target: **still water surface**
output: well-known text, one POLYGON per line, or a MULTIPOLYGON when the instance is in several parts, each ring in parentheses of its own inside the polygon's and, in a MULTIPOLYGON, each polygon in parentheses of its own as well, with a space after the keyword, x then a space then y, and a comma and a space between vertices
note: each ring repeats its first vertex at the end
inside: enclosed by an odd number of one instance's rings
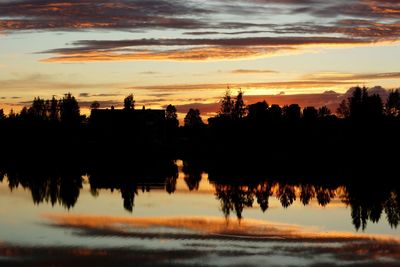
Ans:
POLYGON ((391 192, 391 200, 379 201, 379 207, 363 203, 348 193, 349 189, 340 187, 332 189, 313 187, 307 192, 304 187, 264 183, 248 186, 243 185, 221 184, 209 180, 207 173, 202 173, 194 183, 190 176, 182 171, 182 161, 177 161, 179 172, 172 186, 166 182, 141 182, 131 191, 119 188, 111 188, 91 182, 89 176, 83 176, 81 181, 74 190, 64 185, 55 185, 55 192, 49 189, 40 191, 34 185, 18 184, 6 175, 0 185, 0 266, 68 266, 72 265, 123 266, 334 266, 349 265, 366 266, 375 265, 400 266, 400 233, 397 227, 399 210, 398 203, 391 203, 399 197, 391 192), (310 198, 305 198, 305 192, 311 194, 310 198), (379 215, 374 214, 378 209, 379 215))

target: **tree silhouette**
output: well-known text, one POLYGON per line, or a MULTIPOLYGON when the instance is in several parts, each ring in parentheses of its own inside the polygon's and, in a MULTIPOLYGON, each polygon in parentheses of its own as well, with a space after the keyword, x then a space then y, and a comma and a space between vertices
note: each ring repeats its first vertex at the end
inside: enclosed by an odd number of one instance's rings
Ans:
POLYGON ((303 109, 303 116, 304 120, 309 121, 313 121, 317 120, 318 116, 318 110, 316 108, 312 107, 307 107, 303 109))
POLYGON ((0 109, 0 120, 4 120, 6 117, 6 116, 3 109, 0 109))
POLYGON ((269 106, 265 100, 264 101, 249 105, 247 108, 248 112, 247 117, 248 118, 255 121, 259 121, 267 119, 269 111, 269 106))
POLYGON ((60 117, 60 102, 53 96, 50 102, 49 113, 50 120, 55 121, 59 121, 60 117))
POLYGON ((200 115, 200 111, 197 109, 195 109, 191 108, 188 112, 184 119, 184 123, 185 127, 187 127, 194 128, 203 126, 204 124, 200 115))
POLYGON ((100 108, 100 103, 97 101, 93 101, 90 106, 91 111, 92 110, 96 110, 100 108))
POLYGON ((232 111, 232 117, 235 119, 241 119, 245 116, 246 112, 246 109, 245 104, 243 98, 243 93, 240 89, 240 91, 238 91, 238 94, 235 99, 232 111))
POLYGON ((125 96, 124 103, 124 109, 126 110, 130 110, 135 108, 135 102, 133 94, 129 94, 126 98, 125 96))
POLYGON ((9 113, 8 118, 12 120, 16 118, 17 116, 17 115, 12 108, 9 113))
POLYGON ((278 105, 277 104, 273 104, 269 109, 269 113, 270 117, 273 121, 277 121, 281 120, 282 116, 282 108, 278 105))
POLYGON ((373 94, 373 95, 367 97, 366 104, 366 108, 365 115, 367 118, 374 119, 380 119, 383 115, 383 105, 381 97, 377 94, 373 94))
POLYGON ((35 97, 29 110, 29 111, 33 116, 36 119, 45 119, 46 117, 46 110, 45 101, 39 97, 35 97))
POLYGON ((319 108, 318 111, 318 118, 323 118, 327 117, 331 115, 331 111, 327 106, 323 106, 319 108))
POLYGON ((349 103, 350 117, 353 119, 358 119, 362 116, 363 106, 363 101, 366 97, 367 92, 361 88, 360 87, 356 87, 353 92, 352 95, 353 96, 349 99, 349 103))
POLYGON ((60 106, 61 122, 65 123, 66 124, 74 125, 79 124, 80 120, 80 109, 77 101, 75 98, 71 93, 67 93, 63 98, 61 101, 60 106))
POLYGON ((347 99, 343 99, 340 103, 339 106, 336 111, 339 116, 346 119, 350 117, 350 113, 349 104, 347 99))
POLYGON ((166 108, 166 122, 168 127, 171 128, 175 128, 179 126, 179 122, 177 118, 177 111, 176 107, 170 104, 166 108))
POLYGON ((225 93, 220 102, 220 108, 219 115, 221 116, 228 117, 232 116, 232 113, 234 109, 234 105, 235 103, 231 96, 231 93, 229 87, 225 92, 225 93))
POLYGON ((299 105, 297 104, 292 104, 288 106, 287 105, 283 107, 282 111, 283 113, 283 117, 289 120, 290 121, 296 121, 300 119, 301 115, 301 110, 299 105))
POLYGON ((383 104, 380 96, 376 94, 370 96, 366 87, 360 88, 362 87, 355 87, 352 96, 348 99, 349 113, 349 117, 354 120, 359 120, 378 119, 383 116, 383 104))
POLYGON ((386 113, 388 116, 392 116, 396 117, 399 116, 400 112, 400 94, 399 90, 391 90, 388 97, 386 104, 386 113))
POLYGON ((19 114, 19 118, 25 121, 27 121, 29 118, 30 114, 27 107, 24 106, 21 110, 19 114))

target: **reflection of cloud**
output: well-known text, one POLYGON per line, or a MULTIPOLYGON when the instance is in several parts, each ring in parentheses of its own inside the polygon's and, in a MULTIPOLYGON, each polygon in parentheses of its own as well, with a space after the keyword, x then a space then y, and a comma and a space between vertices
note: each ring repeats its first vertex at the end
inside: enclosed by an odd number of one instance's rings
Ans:
POLYGON ((163 228, 180 229, 185 230, 181 233, 173 232, 180 238, 194 238, 199 235, 209 235, 208 238, 215 239, 221 238, 234 240, 243 238, 267 241, 272 240, 276 241, 295 242, 303 241, 306 242, 343 242, 369 240, 367 241, 380 240, 399 242, 385 236, 361 234, 355 234, 343 232, 321 232, 311 227, 306 228, 296 225, 269 222, 257 220, 245 220, 240 223, 232 222, 228 223, 226 219, 213 217, 174 217, 160 218, 156 217, 142 218, 119 217, 103 216, 77 215, 60 215, 48 214, 43 216, 50 221, 52 226, 72 229, 78 231, 79 235, 92 234, 112 235, 126 237, 132 237, 139 236, 143 237, 161 234, 153 231, 146 232, 142 229, 156 228, 160 227, 163 228))
POLYGON ((171 260, 178 261, 192 260, 205 255, 194 248, 183 250, 159 250, 161 249, 148 250, 141 248, 94 248, 78 247, 56 246, 45 246, 37 247, 14 245, 0 242, 0 257, 4 257, 0 261, 1 266, 39 266, 43 267, 58 266, 72 266, 76 267, 99 266, 132 266, 132 262, 136 266, 154 267, 155 266, 176 266, 176 264, 171 264, 171 260))
POLYGON ((254 220, 245 220, 240 222, 227 222, 224 218, 206 217, 184 217, 146 218, 52 214, 43 216, 49 221, 51 227, 61 230, 71 230, 72 234, 67 240, 74 239, 78 245, 85 240, 98 240, 97 246, 89 247, 64 245, 62 239, 59 245, 45 246, 32 246, 16 245, 0 242, 0 261, 2 266, 99 266, 125 266, 133 264, 143 266, 202 266, 207 265, 258 266, 262 265, 287 266, 295 263, 309 266, 376 265, 400 265, 400 241, 386 236, 332 232, 320 232, 312 228, 254 220))
MULTIPOLYGON (((311 227, 274 223, 256 220, 245 220, 240 223, 234 222, 228 222, 224 219, 211 217, 184 217, 144 218, 75 215, 56 215, 52 214, 45 216, 53 227, 72 230, 78 238, 90 237, 115 238, 122 238, 132 240, 139 240, 142 244, 149 240, 167 240, 177 242, 183 246, 182 250, 192 255, 193 265, 200 264, 205 264, 205 260, 212 255, 219 257, 220 262, 237 261, 246 256, 248 266, 259 266, 259 262, 253 260, 258 257, 268 261, 273 256, 279 259, 279 264, 287 265, 285 261, 294 259, 302 262, 306 259, 310 265, 335 264, 339 265, 376 264, 392 263, 396 265, 400 263, 400 244, 398 239, 377 235, 357 234, 341 232, 321 232, 311 227), (195 252, 193 256, 189 251, 195 252)), ((122 249, 120 250, 131 255, 138 255, 135 250, 146 255, 150 252, 157 256, 164 250, 152 245, 149 249, 133 247, 132 252, 122 249)), ((169 261, 181 258, 179 246, 168 257, 169 261)), ((74 255, 98 255, 99 250, 89 250, 85 253, 74 253, 74 255)), ((107 254, 116 252, 114 250, 100 250, 107 254)), ((153 264, 157 264, 159 258, 155 257, 153 264)), ((13 255, 17 255, 22 252, 13 251, 13 255)), ((0 256, 4 249, 4 245, 0 250, 0 256)))

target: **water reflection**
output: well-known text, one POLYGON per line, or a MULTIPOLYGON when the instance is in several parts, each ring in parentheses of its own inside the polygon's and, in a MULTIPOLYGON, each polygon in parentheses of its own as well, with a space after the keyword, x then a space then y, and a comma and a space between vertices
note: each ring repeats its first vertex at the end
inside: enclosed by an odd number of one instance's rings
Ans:
POLYGON ((215 184, 216 194, 221 203, 221 208, 226 217, 232 212, 235 212, 238 218, 242 218, 243 207, 252 207, 255 199, 264 213, 268 208, 268 200, 270 196, 275 196, 280 202, 283 208, 288 208, 298 198, 304 206, 309 204, 311 200, 315 199, 319 205, 323 207, 328 205, 332 199, 337 197, 351 208, 351 214, 354 226, 358 231, 360 228, 365 231, 368 221, 376 223, 381 219, 383 213, 385 213, 389 225, 393 228, 397 228, 400 217, 400 191, 398 187, 393 188, 382 186, 376 186, 369 188, 364 187, 360 188, 353 185, 345 185, 332 188, 321 185, 301 184, 291 184, 267 181, 256 185, 227 185, 215 184))
MULTIPOLYGON (((243 209, 258 206, 263 213, 269 210, 269 201, 271 197, 278 199, 283 208, 288 208, 297 201, 306 206, 314 201, 323 207, 328 206, 333 199, 338 200, 350 207, 352 222, 356 230, 365 230, 369 221, 377 224, 384 216, 391 228, 397 228, 400 220, 400 187, 396 182, 363 183, 356 179, 350 179, 346 182, 338 180, 292 179, 288 177, 278 179, 264 178, 260 176, 243 175, 239 178, 232 179, 210 170, 206 170, 200 161, 184 161, 180 166, 184 176, 184 180, 189 191, 195 191, 199 189, 199 185, 206 172, 214 191, 215 197, 219 200, 222 213, 227 218, 233 214, 239 219, 243 219, 243 209)), ((176 161, 164 160, 152 164, 141 162, 135 162, 134 166, 127 164, 102 164, 92 165, 88 167, 72 166, 63 167, 42 165, 42 167, 34 166, 5 166, 0 172, 0 181, 7 182, 11 192, 20 186, 31 191, 33 203, 37 205, 44 202, 62 206, 69 210, 77 203, 81 189, 87 178, 92 195, 96 196, 105 190, 116 191, 120 192, 124 208, 130 212, 134 211, 136 197, 141 193, 149 192, 153 190, 164 190, 167 194, 175 193, 179 169, 176 161)))
POLYGON ((126 210, 132 212, 134 207, 134 200, 139 191, 148 192, 152 189, 160 189, 164 188, 170 194, 174 192, 176 188, 176 181, 178 177, 178 168, 174 161, 160 161, 155 164, 156 168, 141 163, 138 168, 132 168, 125 166, 118 166, 118 167, 111 165, 95 166, 90 169, 88 174, 91 191, 97 196, 99 190, 104 189, 113 191, 116 190, 120 191, 123 201, 123 205, 126 210))
POLYGON ((31 192, 33 203, 38 204, 45 202, 51 203, 52 205, 59 204, 68 209, 72 208, 77 202, 82 186, 83 178, 82 180, 83 172, 79 169, 69 168, 64 170, 50 167, 42 168, 25 167, 27 168, 9 169, 5 172, 8 179, 8 185, 11 191, 21 186, 30 190, 31 192))
POLYGON ((204 217, 189 217, 145 218, 83 215, 50 214, 45 216, 50 228, 62 229, 79 238, 117 239, 119 244, 129 241, 141 245, 115 246, 108 247, 104 242, 101 247, 42 246, 38 247, 18 246, 0 242, 0 256, 23 259, 19 261, 6 261, 1 263, 13 263, 9 266, 111 266, 129 266, 133 265, 148 266, 214 266, 223 261, 222 266, 398 266, 400 259, 400 243, 395 239, 377 235, 353 234, 336 232, 326 233, 312 231, 304 227, 253 220, 248 220, 240 224, 227 224, 222 218, 204 217))

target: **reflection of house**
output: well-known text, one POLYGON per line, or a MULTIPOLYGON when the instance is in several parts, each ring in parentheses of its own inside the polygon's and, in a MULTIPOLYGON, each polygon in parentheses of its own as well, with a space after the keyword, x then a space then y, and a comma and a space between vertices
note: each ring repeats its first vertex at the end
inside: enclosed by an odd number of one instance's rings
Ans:
POLYGON ((100 131, 124 134, 128 133, 129 135, 140 136, 148 138, 163 138, 165 134, 165 110, 155 110, 149 109, 133 110, 111 109, 95 109, 97 110, 92 110, 91 115, 90 123, 95 129, 100 131))

